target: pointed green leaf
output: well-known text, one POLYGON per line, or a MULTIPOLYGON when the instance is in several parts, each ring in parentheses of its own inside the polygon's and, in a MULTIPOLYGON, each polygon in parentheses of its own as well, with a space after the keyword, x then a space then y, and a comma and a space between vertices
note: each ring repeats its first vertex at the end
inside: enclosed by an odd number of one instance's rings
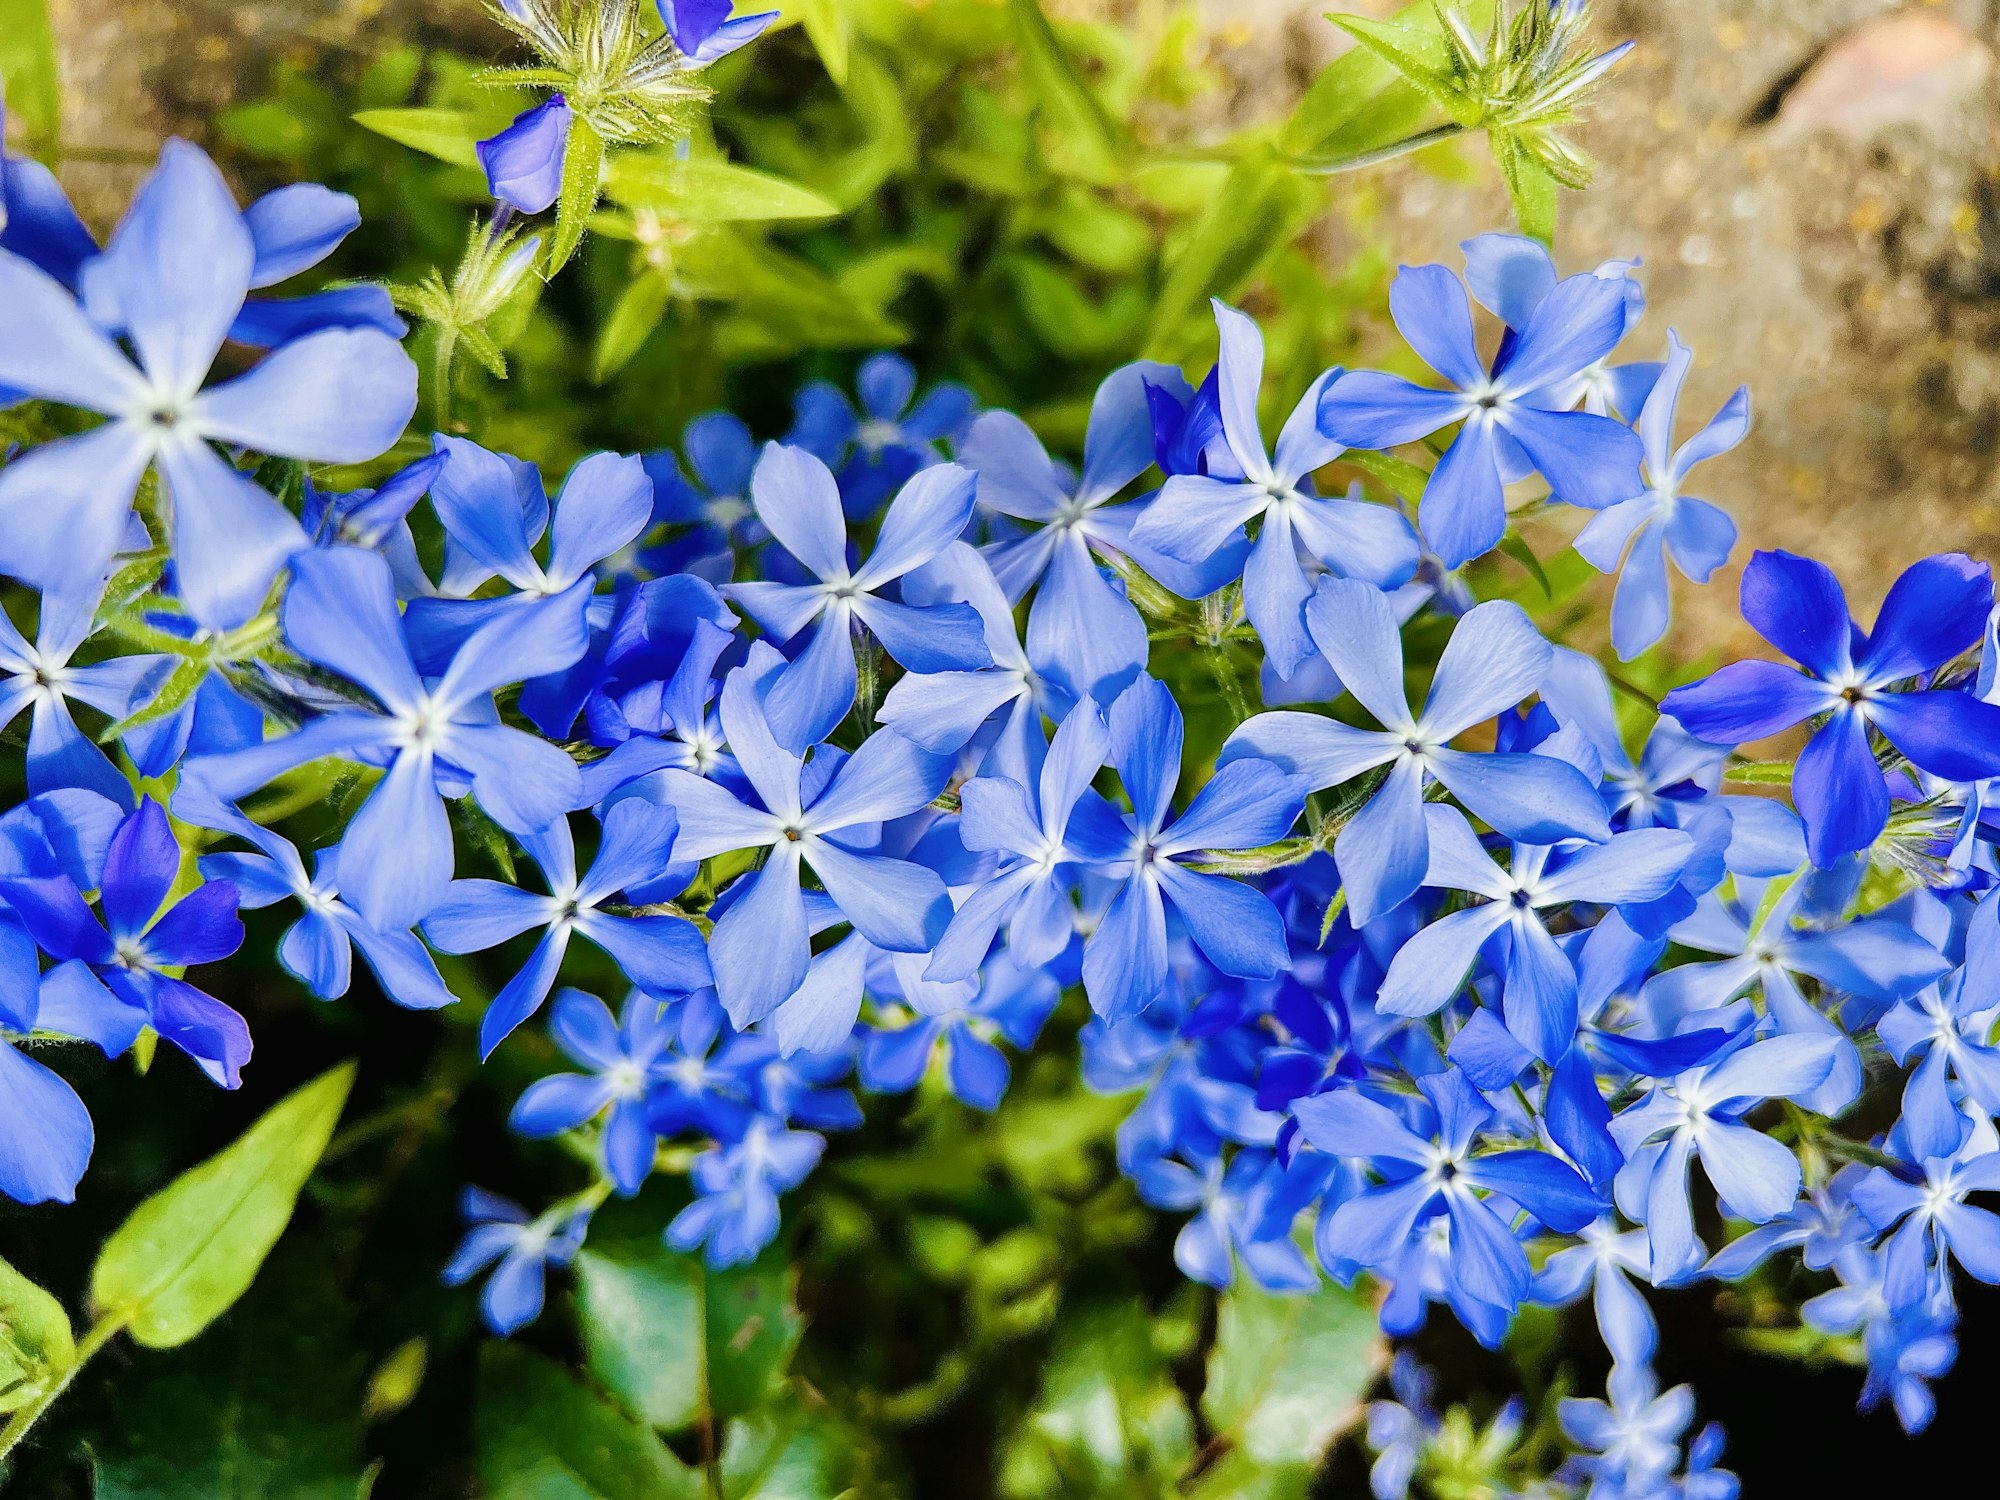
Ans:
POLYGON ((830 78, 839 86, 847 83, 853 28, 847 0, 796 0, 795 9, 830 78))
POLYGON ((586 1354, 591 1373, 630 1409, 664 1431, 681 1431, 708 1416, 730 1417, 756 1409, 770 1397, 800 1336, 800 1319, 791 1301, 788 1268, 781 1256, 768 1254, 749 1266, 711 1271, 698 1258, 676 1254, 655 1243, 608 1252, 588 1251, 578 1259, 578 1276, 586 1354))
POLYGON ((1258 1464, 1309 1464, 1317 1461, 1335 1437, 1359 1419, 1362 1399, 1382 1366, 1384 1346, 1373 1305, 1363 1293, 1329 1284, 1308 1295, 1273 1294, 1242 1281, 1219 1301, 1216 1339, 1201 1408, 1216 1432, 1258 1464))
POLYGON ((1413 505, 1421 501, 1430 475, 1419 466, 1389 454, 1373 450, 1351 449, 1340 454, 1338 461, 1355 467, 1381 481, 1391 492, 1413 505))
POLYGON ((586 118, 579 114, 573 119, 564 154, 555 229, 548 252, 545 278, 553 278, 580 244, 589 218, 598 201, 605 162, 605 140, 586 118))
POLYGON ((524 1348, 495 1343, 482 1350, 474 1430, 479 1475, 487 1500, 699 1500, 704 1491, 698 1474, 681 1462, 649 1428, 613 1405, 560 1366, 524 1348))
POLYGON ((192 1339, 243 1295, 289 1221, 299 1193, 325 1149, 353 1083, 355 1067, 348 1062, 300 1088, 272 1108, 235 1143, 143 1202, 104 1245, 92 1274, 91 1299, 102 1315, 122 1319, 136 1342, 151 1347, 173 1347, 192 1339))
POLYGON ((12 1411, 46 1394, 75 1363, 75 1348, 70 1322, 59 1300, 0 1259, 0 1412, 12 1411))
POLYGON ((667 308, 672 289, 665 277, 648 268, 643 270, 621 292, 599 332, 593 356, 592 380, 601 384, 632 359, 658 326, 667 308))
POLYGON ((835 216, 839 206, 819 194, 788 179, 722 161, 706 159, 679 161, 665 154, 647 152, 624 154, 611 162, 604 175, 604 189, 610 197, 630 208, 646 209, 687 222, 729 222, 807 220, 835 216))
POLYGON ((1060 41, 1037 0, 1007 0, 1026 77, 1055 133, 1057 147, 1077 154, 1077 166, 1092 180, 1110 176, 1120 152, 1120 132, 1060 41))
POLYGON ((1553 597, 1549 578, 1540 560, 1518 531, 1510 528, 1499 544, 1500 551, 1520 564, 1533 578, 1539 586, 1545 599, 1553 597))
POLYGON ((476 144, 505 126, 505 121, 467 110, 440 108, 392 108, 363 110, 353 115, 354 122, 377 134, 454 165, 479 169, 476 144))
POLYGON ((1194 323, 1207 326, 1209 297, 1233 297, 1249 282, 1271 252, 1288 239, 1302 218, 1306 196, 1299 180, 1267 154, 1249 154, 1233 166, 1212 203, 1173 257, 1158 296, 1144 346, 1148 357, 1172 359, 1195 337, 1194 323))
POLYGON ((5 80, 7 112, 21 120, 30 148, 51 152, 60 140, 61 96, 57 48, 47 0, 0 0, 0 77, 5 80))
MULTIPOLYGON (((1437 105, 1435 99, 1409 79, 1393 59, 1399 57, 1437 75, 1449 65, 1439 14, 1431 0, 1417 0, 1386 21, 1328 16, 1360 43, 1321 71, 1287 119, 1280 136, 1280 150, 1303 165, 1322 167, 1378 150, 1414 133, 1437 105), (1370 42, 1381 42, 1386 52, 1370 42)), ((1492 14, 1492 0, 1476 0, 1466 8, 1474 25, 1482 24, 1492 14)))
POLYGON ((194 695, 209 675, 211 663, 202 658, 186 657, 175 665, 157 694, 138 711, 111 725, 98 736, 101 743, 114 743, 132 729, 157 721, 179 711, 194 695))

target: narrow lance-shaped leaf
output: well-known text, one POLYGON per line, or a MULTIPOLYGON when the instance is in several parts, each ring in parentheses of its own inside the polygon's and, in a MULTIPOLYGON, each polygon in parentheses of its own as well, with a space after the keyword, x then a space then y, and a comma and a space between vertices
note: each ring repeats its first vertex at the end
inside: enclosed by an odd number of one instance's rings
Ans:
POLYGON ((440 108, 384 108, 359 111, 353 117, 355 123, 386 138, 452 164, 475 169, 479 167, 476 144, 505 126, 506 120, 467 110, 440 108))
POLYGON ((566 263, 581 241, 589 217, 598 200, 605 161, 605 140, 587 118, 580 114, 574 117, 565 147, 555 229, 549 251, 546 275, 551 277, 566 263))
POLYGON ((838 206, 820 194, 788 179, 726 162, 700 159, 680 161, 658 153, 627 153, 609 163, 604 173, 604 192, 629 208, 645 209, 694 223, 807 220, 831 217, 839 212, 838 206))
POLYGON ((298 1196, 326 1148, 352 1085, 355 1068, 348 1062, 300 1088, 272 1108, 235 1143, 144 1201, 106 1243, 93 1270, 90 1299, 104 1317, 119 1319, 139 1344, 170 1348, 192 1339, 244 1294, 289 1221, 298 1196))

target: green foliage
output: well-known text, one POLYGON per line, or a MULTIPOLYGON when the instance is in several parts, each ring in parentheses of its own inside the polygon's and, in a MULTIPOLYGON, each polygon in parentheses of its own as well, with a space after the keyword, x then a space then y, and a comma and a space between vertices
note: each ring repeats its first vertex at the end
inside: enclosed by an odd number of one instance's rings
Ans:
POLYGON ((589 1370, 611 1392, 655 1427, 671 1433, 753 1412, 769 1399, 799 1339, 802 1326, 789 1289, 792 1274, 782 1253, 775 1249, 750 1266, 711 1272, 699 1259, 669 1252, 654 1239, 633 1253, 586 1251, 579 1261, 580 1318, 589 1370))
POLYGON ((257 1287, 203 1338, 188 1346, 141 1362, 118 1390, 119 1421, 93 1450, 97 1500, 365 1500, 374 1476, 363 1455, 362 1362, 350 1338, 352 1311, 331 1283, 327 1258, 303 1246, 300 1254, 281 1252, 257 1287))
POLYGON ((0 80, 4 80, 6 114, 21 121, 27 147, 38 152, 51 152, 58 142, 61 122, 61 88, 56 45, 47 0, 0 0, 0 80))
POLYGON ((1245 1282, 1221 1299, 1215 1345, 1208 1362, 1208 1383, 1202 1399, 1203 1415, 1232 1450, 1259 1467, 1300 1469, 1302 1481, 1335 1437, 1359 1418, 1361 1400, 1385 1361, 1373 1302, 1360 1293, 1329 1285, 1307 1295, 1273 1295, 1245 1282))
POLYGON ((168 1349, 194 1338, 244 1294, 291 1217, 297 1197, 328 1144, 355 1077, 352 1063, 340 1066, 294 1092, 258 1121, 240 1140, 142 1203, 103 1247, 91 1277, 91 1300, 102 1316, 124 1327, 138 1344, 168 1349))
POLYGON ((640 1421, 628 1415, 553 1362, 519 1347, 494 1343, 481 1352, 475 1437, 480 1478, 488 1500, 694 1500, 702 1494, 701 1479, 640 1421))
POLYGON ((75 1366, 76 1350, 69 1318, 57 1299, 0 1259, 0 1413, 11 1412, 46 1395, 75 1366))

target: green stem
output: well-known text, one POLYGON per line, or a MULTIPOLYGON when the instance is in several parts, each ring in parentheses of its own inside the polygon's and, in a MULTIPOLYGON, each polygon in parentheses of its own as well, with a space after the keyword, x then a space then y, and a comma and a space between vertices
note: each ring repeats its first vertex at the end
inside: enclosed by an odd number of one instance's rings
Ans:
POLYGON ((433 391, 435 428, 439 431, 450 433, 450 415, 452 378, 457 332, 449 323, 439 323, 436 327, 436 345, 434 357, 433 391))
POLYGON ((112 1312, 99 1319, 78 1343, 72 1363, 54 1383, 32 1401, 14 1412, 0 1432, 0 1459, 4 1459, 23 1439, 40 1418, 68 1388, 82 1368, 116 1336, 124 1330, 129 1315, 123 1312, 112 1312))

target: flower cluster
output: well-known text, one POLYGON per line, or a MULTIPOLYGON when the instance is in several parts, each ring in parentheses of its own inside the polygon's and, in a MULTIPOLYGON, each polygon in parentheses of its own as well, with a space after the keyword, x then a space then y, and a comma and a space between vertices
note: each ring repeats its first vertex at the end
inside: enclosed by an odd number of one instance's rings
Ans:
MULTIPOLYGON (((1492 1345, 1524 1306, 1591 1300, 1613 1368, 1606 1399, 1564 1404, 1575 1459, 1557 1482, 1597 1494, 1730 1494, 1712 1433, 1681 1449, 1693 1397, 1653 1379, 1659 1330, 1643 1288, 1746 1279, 1780 1252, 1833 1279, 1802 1316, 1915 1429, 1952 1354, 1956 1277, 2000 1282, 2000 1220, 1974 1200, 2000 1186, 2000 928, 1986 787, 2000 772, 1993 579, 1959 554, 1912 565, 1866 630, 1820 564, 1760 551, 1743 572, 1743 616, 1789 662, 1742 661, 1653 701, 1542 632, 1484 564, 1525 516, 1585 512, 1574 546, 1616 582, 1609 635, 1629 660, 1668 629, 1668 559, 1702 581, 1729 557, 1734 528, 1686 482, 1748 430, 1745 395, 1677 443, 1689 350, 1670 334, 1664 362, 1615 362, 1645 303, 1629 263, 1564 277, 1534 241, 1493 234, 1394 280, 1395 324, 1437 381, 1329 370, 1265 440, 1257 324, 1218 302, 1219 361, 1202 382, 1141 362, 1103 381, 1074 471, 1021 420, 880 355, 862 367, 859 408, 827 385, 801 391, 793 430, 758 449, 734 416, 700 418, 675 453, 585 456, 551 493, 533 464, 444 433, 369 489, 333 492, 300 469, 388 454, 414 411, 416 375, 380 294, 250 298, 319 260, 354 222, 351 201, 305 186, 239 208, 206 156, 173 143, 102 251, 47 197, 23 193, 0 238, 0 381, 47 432, 0 465, 0 563, 36 633, 0 628, 9 720, 29 710, 25 800, 0 822, 0 1191, 25 1202, 69 1198, 89 1159, 91 1122, 39 1045, 70 1038, 117 1054, 158 1036, 230 1087, 251 1053, 244 1021, 181 974, 239 946, 238 908, 298 903, 277 958, 315 996, 346 993, 355 952, 396 1004, 452 1004, 433 954, 507 953, 479 1029, 487 1055, 540 1013, 575 1068, 534 1083, 511 1117, 524 1137, 567 1137, 598 1168, 589 1187, 536 1214, 476 1192, 454 1282, 497 1263, 484 1308, 501 1333, 538 1313, 544 1270, 576 1255, 597 1205, 671 1169, 692 1189, 665 1238, 722 1266, 758 1255, 858 1098, 930 1086, 986 1111, 1069 992, 1091 1088, 1132 1098, 1117 1161, 1146 1204, 1184 1218, 1175 1258, 1193 1280, 1291 1290, 1370 1279, 1389 1335, 1411 1335, 1437 1305, 1492 1345), (1742 749, 1807 724, 1788 804, 1751 788, 1778 779, 1742 749), (1352 449, 1352 472, 1402 475, 1403 504, 1328 484, 1352 449), (560 987, 578 958, 617 992, 560 987)), ((1377 1494, 1400 1495, 1435 1444, 1439 1420, 1407 1371, 1401 1403, 1377 1407, 1377 1494)), ((550 106, 484 154, 497 189, 537 211, 560 117, 550 106)), ((695 63, 726 41, 709 6, 679 5, 673 35, 695 63)))

